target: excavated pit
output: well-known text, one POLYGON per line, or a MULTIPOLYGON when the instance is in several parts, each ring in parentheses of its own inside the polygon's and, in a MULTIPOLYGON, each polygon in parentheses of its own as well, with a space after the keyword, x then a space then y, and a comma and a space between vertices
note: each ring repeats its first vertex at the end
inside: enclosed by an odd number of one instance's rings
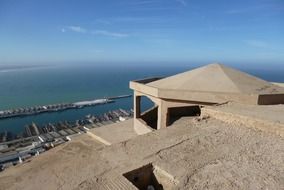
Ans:
POLYGON ((168 190, 175 189, 177 183, 171 175, 165 171, 158 167, 151 164, 149 164, 136 169, 135 169, 124 174, 122 175, 126 178, 137 188, 140 190, 168 190))

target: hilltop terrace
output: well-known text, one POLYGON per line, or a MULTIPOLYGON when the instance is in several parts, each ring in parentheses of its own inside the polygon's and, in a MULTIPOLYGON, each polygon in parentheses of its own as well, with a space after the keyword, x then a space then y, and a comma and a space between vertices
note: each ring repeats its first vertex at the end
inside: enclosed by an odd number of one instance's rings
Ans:
MULTIPOLYGON (((283 89, 280 84, 274 84, 246 75, 235 75, 227 70, 232 70, 220 65, 212 65, 208 68, 214 68, 210 75, 204 76, 194 75, 200 78, 199 82, 186 77, 188 81, 177 87, 175 76, 154 81, 145 83, 145 86, 164 85, 174 88, 184 89, 185 93, 168 94, 172 98, 167 98, 157 90, 148 92, 136 82, 131 82, 131 86, 135 91, 134 101, 136 102, 133 119, 111 124, 98 128, 91 128, 79 136, 75 136, 72 140, 54 148, 47 152, 8 169, 0 173, 0 190, 25 189, 54 189, 73 190, 88 189, 109 190, 113 189, 130 190, 159 189, 157 190, 196 189, 231 190, 248 189, 260 190, 265 189, 283 189, 284 185, 284 159, 284 105, 280 103, 283 89), (151 110, 156 109, 156 128, 152 128, 150 120, 137 125, 137 120, 152 118, 144 116, 150 111, 140 113, 139 106, 136 101, 141 94, 147 96, 156 103, 151 110), (224 81, 215 74, 216 70, 223 71, 231 78, 224 81), (208 90, 200 98, 195 94, 188 93, 195 88, 199 88, 198 94, 202 94, 200 87, 208 90), (265 101, 258 101, 260 96, 267 94, 265 101), (220 96, 216 95, 223 88, 227 89, 220 96), (252 94, 250 99, 243 98, 248 96, 247 92, 252 94), (210 84, 207 88, 200 83, 210 84), (175 82, 169 84, 168 79, 175 82), (206 96, 213 93, 215 96, 206 96)), ((192 72, 176 76, 191 76, 192 72)), ((205 66, 201 71, 208 70, 205 66)))

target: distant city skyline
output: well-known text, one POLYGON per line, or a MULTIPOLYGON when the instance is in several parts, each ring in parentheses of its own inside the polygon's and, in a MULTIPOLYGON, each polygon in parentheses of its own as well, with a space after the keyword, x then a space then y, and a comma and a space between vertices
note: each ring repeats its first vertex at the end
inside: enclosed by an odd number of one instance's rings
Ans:
POLYGON ((210 0, 110 0, 41 0, 0 0, 0 64, 42 63, 77 62, 92 62, 96 63, 103 62, 117 63, 130 62, 162 62, 166 64, 190 62, 226 62, 235 63, 242 62, 254 64, 261 63, 284 64, 284 0, 241 0, 237 1, 219 0, 214 1, 210 0))

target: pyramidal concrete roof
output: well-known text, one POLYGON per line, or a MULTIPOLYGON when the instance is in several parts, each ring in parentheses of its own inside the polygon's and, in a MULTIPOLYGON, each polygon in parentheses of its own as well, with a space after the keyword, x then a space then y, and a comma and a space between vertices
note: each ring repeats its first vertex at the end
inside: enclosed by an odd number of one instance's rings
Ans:
POLYGON ((134 90, 138 94, 148 95, 162 99, 184 101, 201 104, 209 104, 224 103, 230 101, 248 104, 261 105, 284 104, 284 88, 246 73, 240 71, 220 64, 212 64, 165 78, 151 78, 133 81, 130 82, 130 88, 134 90))
POLYGON ((230 93, 253 94, 273 94, 284 93, 284 88, 281 87, 256 77, 232 68, 226 66, 221 64, 215 63, 217 64, 212 64, 182 73, 152 82, 148 83, 147 85, 155 88, 162 89, 174 90, 191 91, 216 92, 230 93))

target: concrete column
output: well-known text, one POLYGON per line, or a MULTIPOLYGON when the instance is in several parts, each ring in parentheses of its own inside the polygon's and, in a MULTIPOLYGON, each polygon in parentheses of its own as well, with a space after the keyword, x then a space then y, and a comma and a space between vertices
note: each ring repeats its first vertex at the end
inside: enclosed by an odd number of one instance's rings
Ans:
POLYGON ((168 123, 168 111, 167 106, 163 102, 162 100, 158 108, 158 118, 157 129, 159 129, 167 127, 168 123))
POLYGON ((141 96, 137 96, 134 92, 134 118, 139 118, 141 115, 141 96))

